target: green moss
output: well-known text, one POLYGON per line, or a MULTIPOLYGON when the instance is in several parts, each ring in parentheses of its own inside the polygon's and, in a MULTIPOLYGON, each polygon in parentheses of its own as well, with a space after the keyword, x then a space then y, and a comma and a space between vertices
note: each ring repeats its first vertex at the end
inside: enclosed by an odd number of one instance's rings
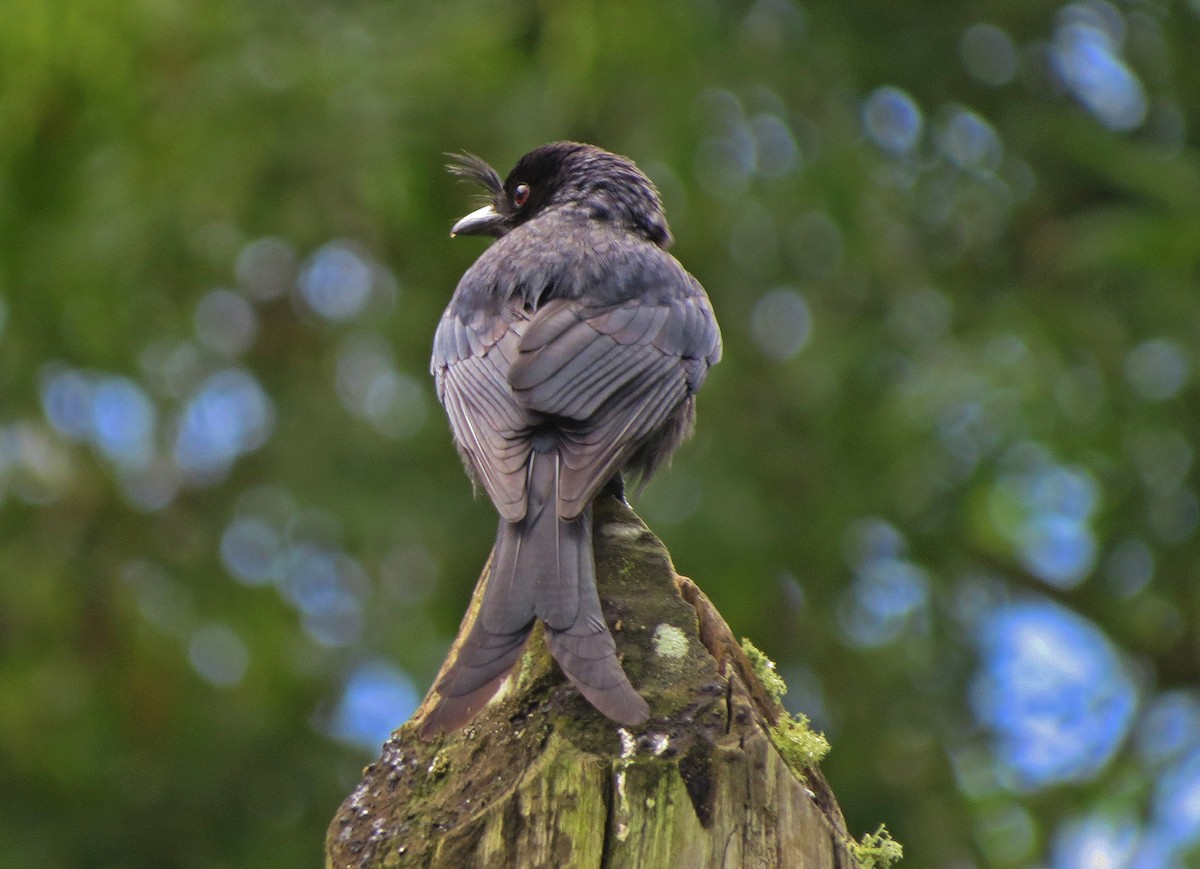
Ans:
POLYGON ((532 680, 535 670, 535 660, 533 655, 527 651, 521 655, 519 662, 519 667, 517 675, 514 681, 514 689, 518 691, 527 687, 532 680))
POLYGON ((775 701, 781 703, 783 697, 788 691, 786 684, 777 672, 775 663, 762 652, 747 638, 743 637, 741 641, 741 647, 751 664, 754 672, 763 686, 775 701))
MULTIPOLYGON (((772 741, 790 767, 799 772, 805 767, 818 765, 830 750, 830 745, 824 735, 811 729, 807 716, 800 714, 793 716, 784 712, 769 732, 772 741)), ((787 691, 787 685, 777 671, 775 663, 757 648, 746 637, 741 640, 741 647, 749 660, 756 676, 773 699, 779 704, 787 691)))
POLYGON ((885 826, 881 824, 875 833, 864 834, 861 842, 851 843, 851 850, 861 869, 886 869, 903 858, 903 850, 901 844, 893 839, 885 826))

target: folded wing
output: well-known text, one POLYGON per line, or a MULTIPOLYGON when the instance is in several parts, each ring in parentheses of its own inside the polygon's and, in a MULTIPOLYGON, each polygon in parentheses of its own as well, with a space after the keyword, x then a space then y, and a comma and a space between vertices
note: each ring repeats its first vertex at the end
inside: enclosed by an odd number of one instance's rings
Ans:
POLYGON ((697 294, 654 301, 635 299, 598 309, 585 307, 572 300, 554 299, 535 314, 516 345, 517 355, 507 376, 517 402, 530 413, 556 421, 563 465, 559 489, 559 515, 566 520, 579 515, 602 486, 658 431, 668 424, 699 387, 719 353, 720 339, 708 301, 697 294))
POLYGON ((439 397, 446 409, 458 448, 476 483, 484 487, 501 516, 511 522, 521 521, 527 508, 526 478, 531 447, 528 435, 539 420, 518 402, 507 380, 508 371, 516 357, 521 332, 526 323, 522 320, 495 318, 485 325, 478 317, 469 321, 447 311, 436 332, 431 366, 439 397))

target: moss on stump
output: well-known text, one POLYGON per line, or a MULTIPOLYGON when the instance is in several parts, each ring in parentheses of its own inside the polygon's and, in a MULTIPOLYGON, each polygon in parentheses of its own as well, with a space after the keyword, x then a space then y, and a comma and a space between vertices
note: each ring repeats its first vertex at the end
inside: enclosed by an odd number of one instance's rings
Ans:
MULTIPOLYGON (((788 718, 709 601, 690 580, 676 575, 667 550, 626 504, 605 496, 595 506, 594 539, 600 595, 627 674, 653 710, 649 723, 632 730, 619 727, 594 710, 559 673, 536 628, 522 659, 498 697, 461 730, 426 743, 416 735, 431 698, 385 744, 380 758, 365 769, 362 782, 340 807, 327 836, 328 869, 375 869, 379 867, 576 867, 580 869, 664 869, 678 867, 775 867, 826 869, 856 866, 841 812, 816 766, 790 767, 771 737, 788 718)), ((487 575, 486 569, 459 633, 460 641, 475 615, 487 575)))

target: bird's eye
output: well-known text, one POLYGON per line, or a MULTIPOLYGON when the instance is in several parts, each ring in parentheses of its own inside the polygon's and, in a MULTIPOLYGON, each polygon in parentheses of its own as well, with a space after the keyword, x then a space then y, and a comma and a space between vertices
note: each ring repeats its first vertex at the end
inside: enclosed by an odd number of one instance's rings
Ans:
POLYGON ((520 183, 514 189, 512 196, 512 200, 515 206, 519 208, 523 206, 528 200, 531 191, 530 186, 524 183, 520 183))

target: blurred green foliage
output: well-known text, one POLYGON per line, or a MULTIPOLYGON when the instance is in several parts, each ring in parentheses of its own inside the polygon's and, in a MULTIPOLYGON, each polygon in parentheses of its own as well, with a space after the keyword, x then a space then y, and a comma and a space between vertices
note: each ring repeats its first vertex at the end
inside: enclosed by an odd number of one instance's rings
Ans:
POLYGON ((492 540, 494 514, 471 496, 425 371, 435 321, 479 243, 446 237, 474 195, 443 172, 444 152, 470 149, 505 171, 531 146, 563 137, 589 141, 634 157, 662 188, 680 259, 708 287, 724 331, 727 353, 700 396, 698 436, 635 504, 733 626, 779 663, 789 698, 834 744, 823 766, 857 835, 888 822, 913 866, 1177 866, 1200 832, 1200 598, 1196 484, 1200 167, 1196 147, 1200 6, 1162 0, 1004 3, 668 2, 229 2, 0 0, 0 692, 0 866, 314 866, 327 822, 373 752, 361 746, 363 711, 347 705, 356 674, 390 673, 393 702, 375 716, 405 715, 437 669, 492 540), (1028 683, 1030 659, 1065 682, 1028 683), (1080 862, 1096 846, 1118 863, 1080 862))

